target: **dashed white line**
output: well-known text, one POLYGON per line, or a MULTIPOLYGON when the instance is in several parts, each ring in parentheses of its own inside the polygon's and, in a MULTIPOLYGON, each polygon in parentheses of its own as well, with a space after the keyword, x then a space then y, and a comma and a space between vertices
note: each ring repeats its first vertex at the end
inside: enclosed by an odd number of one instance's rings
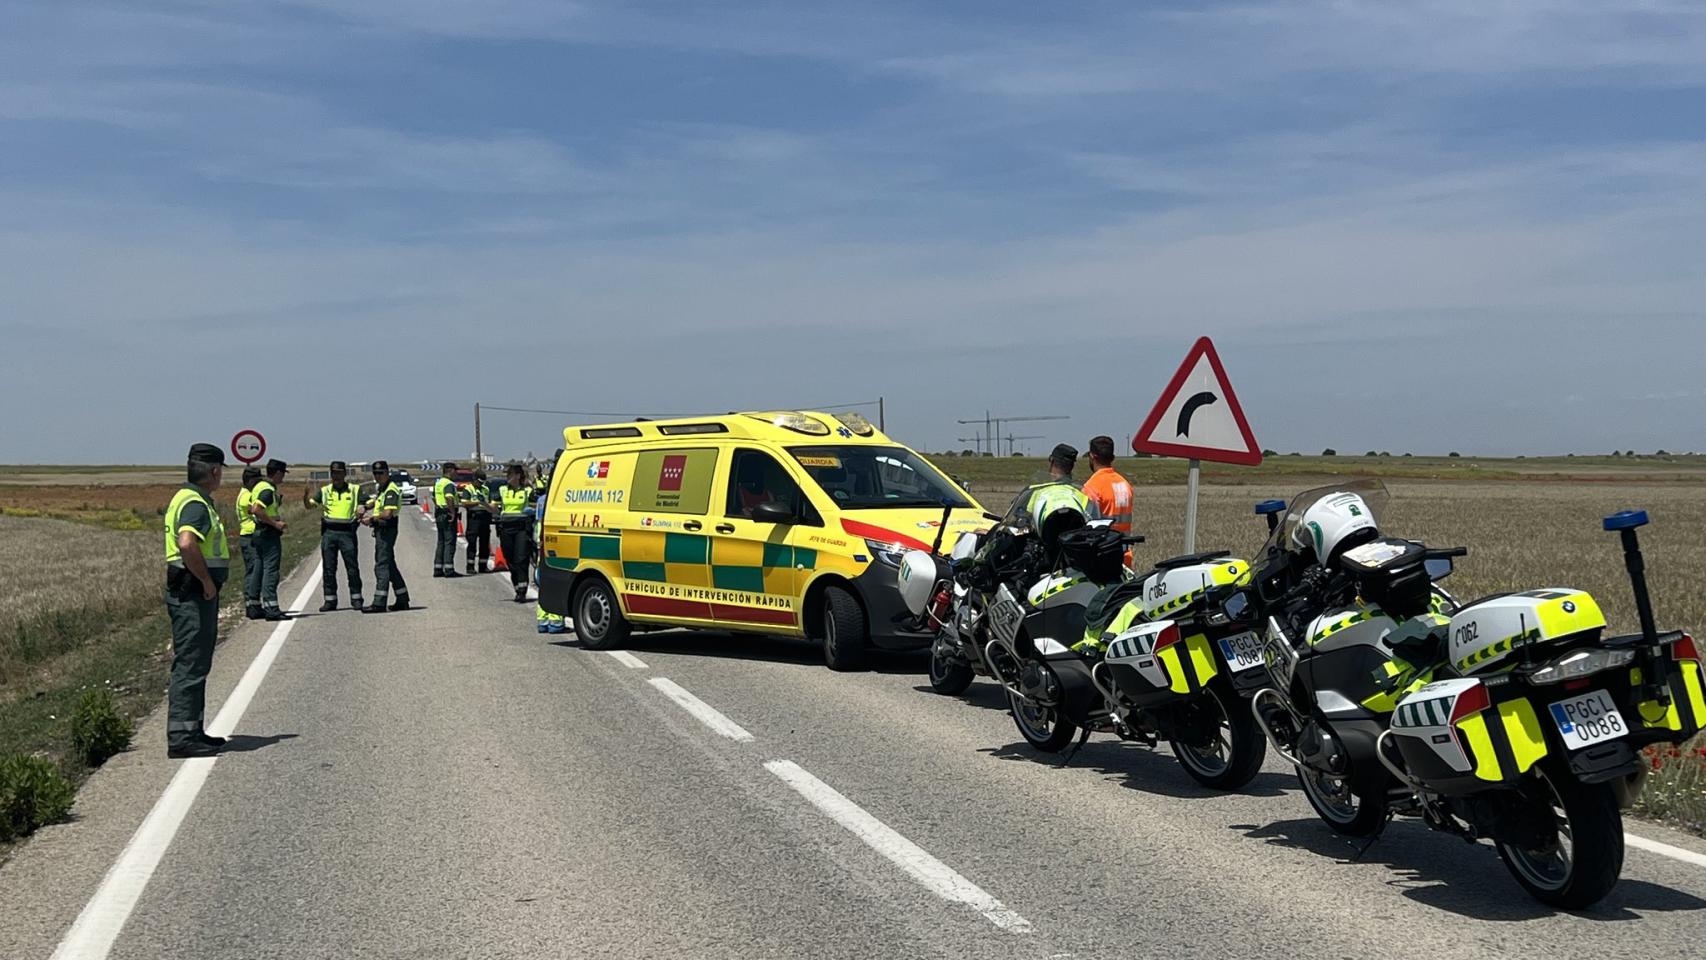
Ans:
POLYGON ((625 651, 619 650, 608 650, 607 653, 619 662, 632 669, 638 669, 642 670, 648 669, 648 665, 635 656, 625 651))
MULTIPOLYGON (((55 950, 52 960, 102 960, 107 956, 209 775, 217 758, 183 760, 176 774, 55 950)), ((287 620, 279 623, 206 730, 210 735, 223 736, 233 729, 244 713, 297 621, 287 620)), ((291 608, 302 609, 320 584, 322 571, 318 562, 291 608)))
POLYGON ((942 899, 971 907, 1000 928, 1009 932, 1023 934, 1033 932, 1030 922, 1004 905, 994 897, 891 828, 840 793, 791 761, 777 760, 765 763, 766 768, 815 806, 942 899))
POLYGON ((1697 866, 1706 867, 1706 855, 1625 832, 1625 841, 1627 845, 1697 866))
POLYGON ((677 684, 667 678, 655 677, 647 681, 712 730, 737 742, 748 742, 753 740, 752 734, 718 711, 711 707, 677 684))

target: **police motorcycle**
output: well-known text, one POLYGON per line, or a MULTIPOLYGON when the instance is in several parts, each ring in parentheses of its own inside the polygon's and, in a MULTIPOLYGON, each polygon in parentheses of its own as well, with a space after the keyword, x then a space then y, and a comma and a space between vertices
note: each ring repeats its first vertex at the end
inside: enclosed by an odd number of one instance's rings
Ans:
POLYGON ((1515 879, 1538 901, 1573 910, 1597 902, 1615 884, 1624 855, 1620 808, 1638 793, 1641 745, 1686 740, 1706 722, 1700 662, 1693 640, 1681 632, 1659 633, 1654 625, 1634 528, 1646 522, 1644 513, 1607 518, 1606 529, 1620 531, 1643 627, 1635 636, 1601 639, 1605 620, 1592 596, 1570 589, 1531 590, 1459 604, 1435 583, 1463 553, 1380 536, 1359 496, 1330 489, 1300 498, 1281 525, 1282 548, 1317 561, 1269 619, 1265 658, 1275 685, 1257 695, 1254 708, 1276 748, 1295 765, 1309 802, 1332 829, 1357 837, 1377 834, 1392 813, 1418 814, 1428 826, 1472 841, 1489 837, 1515 879))

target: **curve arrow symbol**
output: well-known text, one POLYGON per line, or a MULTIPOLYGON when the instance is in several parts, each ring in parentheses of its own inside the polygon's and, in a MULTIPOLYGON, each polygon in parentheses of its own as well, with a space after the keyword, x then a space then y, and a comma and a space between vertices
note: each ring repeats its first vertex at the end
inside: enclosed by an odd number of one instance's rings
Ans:
POLYGON ((1190 424, 1195 412, 1201 407, 1216 403, 1219 399, 1213 392, 1203 391, 1192 396, 1184 403, 1179 413, 1176 430, 1176 435, 1182 437, 1188 437, 1190 424))

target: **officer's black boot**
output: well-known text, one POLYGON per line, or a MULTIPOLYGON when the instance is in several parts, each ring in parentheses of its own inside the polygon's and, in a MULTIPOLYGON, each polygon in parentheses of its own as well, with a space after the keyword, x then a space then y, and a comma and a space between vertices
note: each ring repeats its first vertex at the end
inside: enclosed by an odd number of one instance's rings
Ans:
POLYGON ((475 574, 476 570, 473 561, 469 561, 466 563, 465 570, 466 574, 471 575, 475 574))
POLYGON ((394 612, 399 611, 405 611, 410 609, 410 603, 407 597, 400 597, 393 602, 389 609, 394 612))
POLYGON ((251 604, 246 606, 245 615, 248 620, 258 620, 263 618, 263 611, 261 606, 257 604, 251 604))
POLYGON ((381 602, 377 601, 361 608, 361 612, 365 614, 374 614, 387 612, 387 607, 381 602))
POLYGON ((336 600, 326 600, 318 610, 323 613, 335 611, 338 605, 336 600))
POLYGON ((525 603, 527 599, 526 595, 527 591, 525 586, 518 586, 515 590, 514 602, 519 603, 525 603))
POLYGON ((262 619, 272 622, 284 621, 290 619, 290 616, 278 608, 266 608, 263 613, 262 619))

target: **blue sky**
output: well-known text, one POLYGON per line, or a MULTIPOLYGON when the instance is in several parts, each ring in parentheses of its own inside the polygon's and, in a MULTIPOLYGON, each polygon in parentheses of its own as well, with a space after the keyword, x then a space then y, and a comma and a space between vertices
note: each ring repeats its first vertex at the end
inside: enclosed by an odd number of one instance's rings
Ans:
MULTIPOLYGON (((1063 438, 1131 434, 1195 336, 1214 335, 1265 447, 1472 453, 1706 449, 1706 274, 1700 257, 1706 190, 1706 7, 1684 2, 877 3, 215 2, 6 2, 0 9, 0 400, 9 412, 2 461, 173 461, 189 442, 259 426, 281 454, 306 460, 466 452, 473 402, 577 410, 712 411, 888 398, 891 432, 927 449, 960 446, 954 420, 983 412, 1070 414, 1063 438)), ((486 421, 487 446, 503 453, 553 448, 557 418, 501 414, 486 421)))

